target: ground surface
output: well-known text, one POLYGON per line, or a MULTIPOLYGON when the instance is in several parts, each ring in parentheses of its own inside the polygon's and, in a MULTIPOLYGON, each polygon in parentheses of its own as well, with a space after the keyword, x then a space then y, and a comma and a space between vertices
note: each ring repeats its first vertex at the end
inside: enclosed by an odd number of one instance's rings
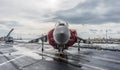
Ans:
POLYGON ((116 51, 108 51, 102 50, 90 49, 86 49, 82 48, 80 52, 77 51, 77 48, 73 47, 70 47, 66 52, 65 50, 66 55, 64 59, 62 60, 55 60, 60 57, 56 56, 58 55, 54 55, 58 52, 51 47, 52 46, 46 45, 45 46, 44 56, 41 55, 41 49, 40 45, 36 44, 22 44, 24 43, 8 44, 0 43, 0 70, 120 70, 120 52, 116 51))

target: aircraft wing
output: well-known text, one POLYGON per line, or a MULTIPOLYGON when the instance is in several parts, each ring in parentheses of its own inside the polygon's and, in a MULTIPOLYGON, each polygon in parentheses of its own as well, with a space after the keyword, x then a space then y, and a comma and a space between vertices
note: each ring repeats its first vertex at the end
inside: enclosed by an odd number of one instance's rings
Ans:
POLYGON ((77 41, 80 42, 82 41, 84 43, 89 43, 90 45, 91 42, 87 40, 80 37, 77 37, 77 41))
POLYGON ((43 35, 40 37, 29 41, 28 43, 38 43, 40 39, 42 42, 47 42, 47 35, 43 35))
POLYGON ((14 40, 14 42, 19 43, 29 43, 25 41, 20 40, 22 41, 14 40))

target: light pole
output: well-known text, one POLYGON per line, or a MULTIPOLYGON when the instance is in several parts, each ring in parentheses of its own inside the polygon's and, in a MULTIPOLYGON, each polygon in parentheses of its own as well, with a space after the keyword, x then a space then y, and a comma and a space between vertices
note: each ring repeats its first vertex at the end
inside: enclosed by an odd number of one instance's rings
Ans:
POLYGON ((108 32, 106 28, 106 43, 108 43, 107 36, 107 32, 108 32))

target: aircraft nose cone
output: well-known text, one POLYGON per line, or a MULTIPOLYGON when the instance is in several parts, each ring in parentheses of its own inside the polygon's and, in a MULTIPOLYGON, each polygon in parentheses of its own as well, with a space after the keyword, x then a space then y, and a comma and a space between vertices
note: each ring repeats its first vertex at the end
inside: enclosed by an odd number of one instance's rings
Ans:
POLYGON ((53 36, 56 43, 59 44, 66 44, 68 42, 70 35, 69 29, 66 27, 59 27, 55 28, 55 29, 53 33, 53 36))
POLYGON ((59 33, 58 36, 58 41, 63 42, 64 42, 66 37, 65 33, 59 33))
POLYGON ((60 32, 59 35, 60 37, 65 36, 65 33, 64 32, 60 32))
POLYGON ((65 33, 61 32, 57 34, 56 35, 56 39, 55 39, 58 44, 65 44, 67 40, 67 35, 65 33))

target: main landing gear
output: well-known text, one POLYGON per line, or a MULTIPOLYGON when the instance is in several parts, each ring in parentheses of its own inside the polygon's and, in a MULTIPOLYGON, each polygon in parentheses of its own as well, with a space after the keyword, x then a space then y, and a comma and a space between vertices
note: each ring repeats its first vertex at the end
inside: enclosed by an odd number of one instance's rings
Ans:
POLYGON ((41 50, 43 53, 44 49, 44 42, 42 42, 42 48, 41 50))
POLYGON ((42 43, 42 47, 41 50, 43 53, 44 49, 44 41, 45 40, 41 39, 42 43))
POLYGON ((80 51, 80 41, 78 41, 78 51, 80 51))

